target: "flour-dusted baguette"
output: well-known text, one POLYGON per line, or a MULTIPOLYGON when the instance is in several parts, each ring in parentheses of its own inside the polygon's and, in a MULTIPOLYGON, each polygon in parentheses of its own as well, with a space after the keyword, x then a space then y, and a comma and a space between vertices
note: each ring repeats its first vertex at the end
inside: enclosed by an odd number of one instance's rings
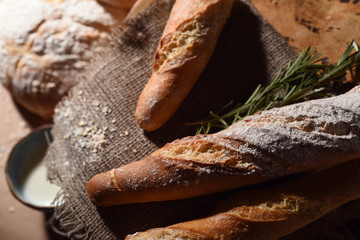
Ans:
POLYGON ((360 198, 360 158, 352 161, 309 175, 287 181, 273 186, 260 189, 244 191, 238 191, 229 195, 227 199, 220 202, 211 215, 203 218, 187 222, 177 224, 164 228, 158 228, 149 230, 145 232, 130 235, 125 239, 133 240, 158 239, 156 240, 178 239, 197 240, 210 239, 214 240, 218 239, 235 240, 247 239, 268 240, 278 239, 289 234, 314 221, 326 214, 348 202, 360 198))
POLYGON ((230 14, 232 6, 233 0, 177 0, 174 5, 157 50, 155 57, 152 76, 144 88, 138 100, 136 108, 135 116, 138 126, 148 131, 154 131, 163 125, 173 114, 190 91, 196 81, 205 67, 215 47, 218 37, 230 14))
POLYGON ((360 157, 360 87, 356 87, 348 93, 330 98, 310 101, 261 112, 246 118, 227 129, 213 135, 199 135, 180 139, 166 145, 140 161, 94 176, 89 182, 87 188, 90 199, 99 206, 108 206, 118 204, 170 200, 186 198, 218 192, 256 183, 295 173, 337 164, 360 157))

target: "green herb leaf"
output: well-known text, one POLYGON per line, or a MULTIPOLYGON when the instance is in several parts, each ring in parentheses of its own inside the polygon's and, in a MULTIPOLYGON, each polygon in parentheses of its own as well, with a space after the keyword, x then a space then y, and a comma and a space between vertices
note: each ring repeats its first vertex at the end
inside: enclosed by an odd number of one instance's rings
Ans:
POLYGON ((358 46, 353 39, 336 65, 325 64, 321 63, 321 54, 314 54, 315 48, 306 50, 300 53, 297 59, 288 63, 285 67, 281 67, 276 77, 270 84, 265 87, 259 85, 244 104, 235 104, 231 102, 225 106, 220 110, 216 112, 211 111, 209 117, 197 122, 189 123, 186 125, 200 125, 196 134, 207 134, 214 131, 224 129, 235 123, 245 117, 256 113, 260 111, 291 104, 316 98, 321 98, 329 96, 329 86, 336 81, 338 81, 346 75, 346 70, 350 70, 360 65, 360 52, 358 46))

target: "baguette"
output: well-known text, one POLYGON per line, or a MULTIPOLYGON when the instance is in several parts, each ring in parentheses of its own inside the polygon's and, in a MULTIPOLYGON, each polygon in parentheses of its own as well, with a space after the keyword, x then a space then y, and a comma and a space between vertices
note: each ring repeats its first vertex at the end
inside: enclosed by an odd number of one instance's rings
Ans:
POLYGON ((151 5, 157 1, 158 0, 137 0, 133 5, 127 15, 125 19, 124 20, 125 22, 128 21, 136 16, 145 10, 151 5))
POLYGON ((108 206, 122 204, 181 199, 219 192, 261 182, 268 180, 300 172, 334 165, 360 157, 360 85, 345 94, 329 98, 310 101, 264 111, 248 117, 226 129, 215 134, 207 135, 199 135, 176 140, 157 150, 144 159, 92 177, 88 183, 87 190, 90 198, 97 206, 108 206))
POLYGON ((139 127, 149 131, 153 131, 161 127, 175 112, 196 82, 212 54, 221 31, 231 11, 233 0, 177 0, 174 5, 160 41, 155 56, 152 75, 149 81, 144 88, 138 100, 135 113, 135 118, 139 127))
POLYGON ((127 236, 126 240, 134 240, 155 239, 159 240, 174 239, 202 240, 203 239, 234 239, 238 240, 245 239, 267 240, 278 239, 287 235, 316 220, 326 214, 350 201, 360 198, 360 158, 310 175, 301 177, 262 189, 243 191, 238 191, 229 195, 226 199, 220 202, 213 213, 206 217, 195 220, 177 224, 164 228, 158 228, 127 236))

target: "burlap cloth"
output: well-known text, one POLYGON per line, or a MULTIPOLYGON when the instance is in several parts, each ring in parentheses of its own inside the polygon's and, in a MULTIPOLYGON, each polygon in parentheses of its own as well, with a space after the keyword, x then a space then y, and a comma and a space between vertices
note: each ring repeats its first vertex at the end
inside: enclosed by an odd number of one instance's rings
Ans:
POLYGON ((127 27, 114 35, 116 40, 110 48, 91 65, 85 76, 79 76, 79 82, 56 108, 53 132, 54 141, 51 145, 45 158, 48 168, 48 174, 52 181, 61 186, 60 197, 61 201, 55 209, 55 216, 63 230, 72 239, 122 239, 128 234, 156 227, 165 226, 198 217, 209 212, 223 194, 218 194, 192 199, 168 202, 126 205, 106 208, 97 208, 89 200, 86 193, 86 186, 89 179, 96 174, 140 159, 166 143, 180 137, 195 134, 195 127, 184 126, 184 123, 198 120, 207 115, 209 111, 218 109, 231 100, 245 100, 258 84, 269 82, 275 75, 279 66, 295 56, 294 52, 248 2, 240 0, 235 1, 231 16, 221 35, 214 53, 206 68, 190 94, 177 112, 164 127, 154 133, 146 133, 137 127, 133 117, 138 96, 151 75, 153 58, 158 42, 172 6, 174 0, 160 0, 144 12, 127 22, 127 27))

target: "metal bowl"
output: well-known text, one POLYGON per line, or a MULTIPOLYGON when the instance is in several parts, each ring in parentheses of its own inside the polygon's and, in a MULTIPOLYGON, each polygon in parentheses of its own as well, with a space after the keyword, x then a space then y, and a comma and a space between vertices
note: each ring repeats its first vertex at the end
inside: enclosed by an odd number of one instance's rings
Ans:
POLYGON ((15 197, 24 204, 33 208, 39 209, 54 208, 54 200, 59 188, 59 187, 49 182, 46 177, 46 169, 43 162, 43 159, 46 153, 48 147, 52 140, 51 131, 51 125, 45 125, 33 131, 17 143, 12 150, 8 158, 5 171, 6 171, 7 182, 10 190, 15 197))

